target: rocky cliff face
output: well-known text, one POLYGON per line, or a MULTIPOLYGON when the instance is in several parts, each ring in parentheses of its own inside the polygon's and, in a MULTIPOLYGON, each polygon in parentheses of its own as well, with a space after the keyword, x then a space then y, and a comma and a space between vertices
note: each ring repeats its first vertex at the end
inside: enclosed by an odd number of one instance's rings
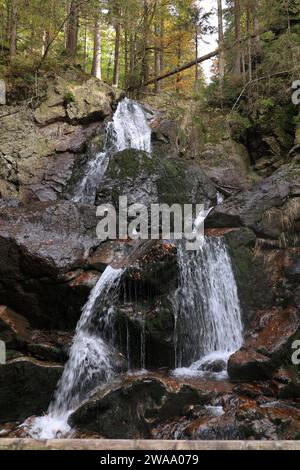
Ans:
MULTIPOLYGON (((300 292, 299 287, 300 241, 300 178, 297 146, 289 162, 255 184, 247 149, 232 141, 208 146, 192 164, 180 156, 176 125, 146 106, 145 111, 152 126, 153 156, 133 150, 119 152, 111 158, 101 185, 97 188, 95 205, 108 202, 117 205, 119 195, 127 195, 130 202, 205 203, 209 208, 217 203, 217 191, 221 191, 226 200, 210 213, 206 226, 207 236, 224 236, 230 252, 242 309, 245 341, 241 349, 230 358, 228 370, 231 381, 182 381, 166 374, 166 370, 174 368, 175 357, 173 296, 178 282, 175 245, 168 241, 149 244, 143 253, 132 260, 124 278, 115 310, 115 331, 121 353, 127 357, 131 368, 145 367, 159 371, 143 378, 125 375, 118 383, 97 391, 91 400, 75 411, 69 421, 84 432, 95 432, 106 437, 140 437, 202 439, 297 438, 299 426, 299 376, 291 361, 293 340, 300 339, 300 292)), ((96 238, 96 206, 71 202, 70 195, 91 155, 102 149, 105 124, 111 116, 119 96, 108 86, 94 79, 76 86, 58 78, 49 88, 44 98, 36 107, 1 106, 0 166, 0 338, 6 343, 8 363, 0 366, 0 401, 9 405, 0 407, 0 422, 19 421, 46 410, 67 357, 74 329, 89 293, 108 264, 122 265, 134 243, 130 240, 102 242, 96 238), (24 389, 24 400, 17 399, 24 389)))

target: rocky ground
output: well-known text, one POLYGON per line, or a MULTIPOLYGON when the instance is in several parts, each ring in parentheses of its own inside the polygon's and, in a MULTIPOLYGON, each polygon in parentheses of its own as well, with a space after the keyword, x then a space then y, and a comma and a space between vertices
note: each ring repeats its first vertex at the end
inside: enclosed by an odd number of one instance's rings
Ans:
MULTIPOLYGON (((146 111, 153 129, 153 157, 151 161, 143 152, 125 151, 112 157, 101 187, 97 189, 96 204, 117 201, 119 195, 127 194, 130 202, 205 202, 208 207, 216 204, 218 190, 226 199, 207 218, 206 233, 211 236, 224 236, 230 251, 242 308, 245 337, 243 347, 230 358, 228 366, 229 379, 223 381, 175 378, 169 371, 174 368, 174 318, 171 297, 177 285, 176 246, 169 241, 150 244, 142 255, 130 261, 116 307, 115 329, 121 354, 131 357, 131 368, 141 367, 141 337, 145 342, 145 366, 153 372, 141 376, 125 375, 116 382, 99 390, 69 418, 79 437, 95 436, 107 438, 228 439, 298 439, 300 420, 300 372, 291 360, 293 341, 300 338, 300 158, 296 145, 288 158, 264 178, 258 175, 254 179, 247 148, 230 140, 208 145, 194 161, 182 158, 176 125, 146 106, 146 111)), ((0 337, 6 344, 8 362, 0 367, 0 425, 2 437, 21 436, 25 431, 16 427, 25 419, 46 412, 67 357, 75 326, 91 289, 108 264, 123 264, 134 242, 122 241, 101 243, 96 237, 95 206, 74 203, 70 199, 71 190, 84 172, 86 162, 95 151, 101 151, 106 120, 110 118, 120 96, 104 83, 93 80, 74 86, 58 78, 51 82, 43 99, 33 106, 1 106, 0 168, 0 337)))

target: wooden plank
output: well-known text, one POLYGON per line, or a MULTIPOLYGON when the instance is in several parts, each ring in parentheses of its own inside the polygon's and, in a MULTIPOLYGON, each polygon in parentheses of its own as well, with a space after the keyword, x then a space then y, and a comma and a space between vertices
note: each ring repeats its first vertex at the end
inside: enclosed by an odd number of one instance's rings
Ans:
POLYGON ((73 439, 40 440, 11 438, 2 438, 0 441, 0 450, 93 450, 102 451, 125 450, 149 450, 158 451, 173 450, 181 451, 234 450, 300 450, 300 441, 186 441, 150 440, 117 440, 73 439))

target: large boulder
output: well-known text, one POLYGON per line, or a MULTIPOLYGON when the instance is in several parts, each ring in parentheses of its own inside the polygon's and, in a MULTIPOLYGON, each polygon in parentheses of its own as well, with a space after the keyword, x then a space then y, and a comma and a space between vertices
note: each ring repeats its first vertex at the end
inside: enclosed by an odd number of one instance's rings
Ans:
POLYGON ((240 193, 230 198, 223 204, 218 206, 211 212, 206 221, 207 227, 234 227, 245 226, 251 228, 258 237, 281 241, 283 245, 291 241, 295 244, 295 233, 299 232, 300 226, 299 222, 300 218, 300 167, 296 160, 290 164, 285 165, 269 177, 257 184, 251 189, 240 193))
POLYGON ((90 140, 104 133, 103 120, 112 115, 112 108, 115 97, 114 90, 100 80, 92 79, 79 85, 71 84, 58 77, 48 85, 46 96, 35 110, 28 106, 4 106, 1 110, 1 124, 3 131, 0 138, 0 197, 18 196, 22 201, 28 202, 33 200, 52 201, 60 197, 72 175, 76 171, 80 154, 88 152, 90 140))
POLYGON ((277 295, 278 287, 278 280, 282 277, 283 263, 284 256, 280 250, 257 249, 257 240, 253 230, 243 227, 238 229, 233 229, 224 234, 224 237, 230 253, 232 266, 238 290, 239 299, 241 304, 243 316, 243 323, 246 329, 258 310, 265 310, 273 306, 277 295))
POLYGON ((172 158, 161 158, 155 154, 150 155, 145 152, 132 149, 119 152, 111 157, 108 167, 100 186, 97 191, 97 205, 106 202, 111 203, 118 208, 119 197, 126 195, 128 198, 128 204, 138 203, 142 203, 149 207, 151 203, 183 204, 205 204, 209 207, 216 202, 216 189, 210 180, 199 166, 195 165, 189 165, 183 161, 172 158))
POLYGON ((231 356, 228 363, 228 372, 230 377, 235 380, 257 380, 271 378, 273 374, 292 354, 291 343, 298 337, 300 330, 300 317, 295 308, 289 308, 283 311, 279 311, 274 309, 266 313, 259 312, 253 323, 252 329, 248 330, 246 338, 242 348, 231 356))
POLYGON ((0 255, 2 262, 0 268, 0 294, 2 302, 26 317, 31 323, 33 327, 49 329, 53 327, 63 329, 74 327, 90 290, 95 284, 99 276, 99 272, 92 270, 87 272, 85 268, 91 249, 99 244, 95 229, 97 222, 94 208, 67 202, 63 204, 36 203, 31 206, 7 207, 2 210, 0 216, 0 255))
POLYGON ((20 358, 7 362, 9 363, 0 366, 0 423, 12 421, 23 421, 30 416, 35 415, 39 415, 46 411, 49 405, 58 381, 61 376, 63 369, 62 365, 40 362, 34 359, 24 358, 20 358))
POLYGON ((85 82, 78 85, 70 84, 61 78, 57 78, 55 82, 49 86, 45 100, 41 104, 35 111, 35 118, 38 123, 43 126, 58 121, 62 121, 66 119, 73 123, 84 123, 91 122, 103 119, 111 114, 112 110, 112 104, 115 97, 115 93, 111 87, 98 79, 92 78, 85 82))
POLYGON ((36 330, 32 329, 28 320, 5 306, 0 306, 0 340, 4 341, 6 346, 6 356, 7 360, 21 356, 30 356, 43 361, 53 361, 58 363, 65 362, 67 359, 72 337, 71 333, 54 330, 49 331, 45 330, 36 330))
POLYGON ((132 376, 120 383, 101 388, 86 402, 79 407, 69 418, 70 424, 82 431, 94 431, 108 438, 132 439, 137 438, 149 438, 152 425, 156 423, 184 413, 194 405, 201 405, 210 401, 213 394, 200 387, 195 387, 191 385, 177 382, 170 378, 164 381, 161 377, 150 376, 138 377, 132 376))
POLYGON ((203 150, 199 155, 197 159, 206 173, 220 188, 220 190, 225 190, 225 192, 238 192, 236 191, 247 189, 253 185, 253 176, 250 169, 250 160, 249 155, 246 149, 243 145, 230 140, 215 144, 210 143, 206 144, 203 150))

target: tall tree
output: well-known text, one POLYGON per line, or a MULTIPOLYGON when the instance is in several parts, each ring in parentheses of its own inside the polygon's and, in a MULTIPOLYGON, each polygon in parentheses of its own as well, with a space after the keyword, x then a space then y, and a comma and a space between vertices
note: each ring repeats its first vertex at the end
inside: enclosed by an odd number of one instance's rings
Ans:
MULTIPOLYGON (((161 28, 161 21, 160 14, 155 20, 154 30, 155 34, 155 46, 154 63, 155 77, 156 77, 160 76, 161 72, 161 54, 162 40, 160 28, 161 28)), ((161 92, 161 82, 157 81, 156 83, 155 81, 155 93, 158 94, 161 92)))
POLYGON ((101 39, 100 20, 100 16, 98 12, 96 15, 94 26, 94 43, 93 56, 92 75, 97 78, 100 79, 102 78, 101 67, 101 39))
POLYGON ((10 56, 11 60, 16 54, 17 50, 17 41, 18 19, 18 1, 20 0, 11 0, 10 11, 10 56))
POLYGON ((235 75, 240 76, 241 72, 241 4, 240 0, 234 0, 235 25, 235 43, 236 41, 235 60, 234 71, 235 75))
POLYGON ((121 43, 121 18, 120 20, 121 12, 121 8, 119 4, 118 0, 115 3, 114 7, 114 11, 115 33, 115 40, 114 61, 113 84, 113 86, 117 87, 119 86, 120 72, 120 65, 121 43))
POLYGON ((217 0, 218 8, 218 30, 219 54, 219 63, 218 61, 219 75, 222 81, 223 80, 225 72, 225 57, 224 42, 224 38, 223 17, 223 11, 222 0, 217 0))
POLYGON ((150 26, 149 21, 149 0, 143 0, 143 50, 142 55, 143 53, 142 60, 142 82, 144 83, 148 82, 149 78, 149 35, 150 31, 149 30, 150 26))
POLYGON ((78 42, 79 20, 79 0, 71 0, 69 8, 69 16, 67 24, 67 28, 66 47, 67 55, 74 60, 77 52, 78 42))

